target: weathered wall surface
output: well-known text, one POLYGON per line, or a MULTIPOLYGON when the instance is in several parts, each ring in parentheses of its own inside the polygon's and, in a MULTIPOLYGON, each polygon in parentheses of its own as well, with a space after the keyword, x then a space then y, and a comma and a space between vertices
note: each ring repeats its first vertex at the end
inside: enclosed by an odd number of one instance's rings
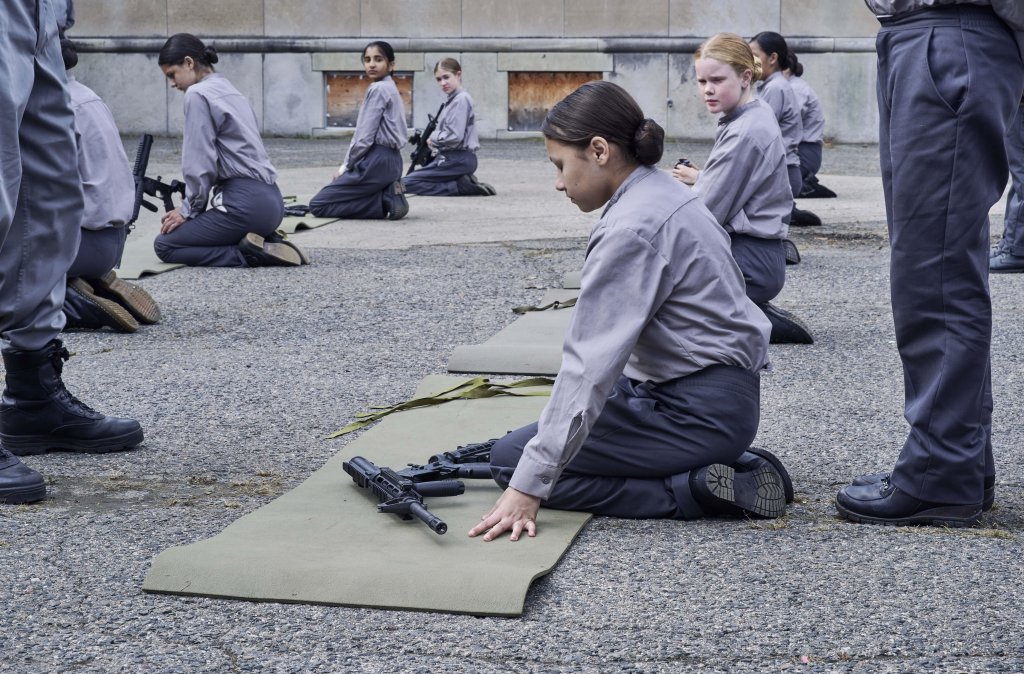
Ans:
POLYGON ((179 134, 181 129, 181 93, 169 89, 156 64, 156 53, 168 34, 191 31, 215 46, 222 55, 218 67, 252 102, 266 135, 304 135, 338 132, 325 129, 324 71, 360 71, 359 51, 369 39, 388 39, 398 51, 398 70, 414 73, 413 120, 420 127, 442 101, 429 70, 439 57, 454 56, 464 64, 464 84, 474 97, 482 137, 496 138, 520 134, 509 130, 509 72, 597 72, 627 88, 651 117, 662 123, 671 138, 711 138, 715 122, 699 101, 693 79, 692 52, 702 38, 725 29, 748 37, 765 29, 785 34, 806 67, 805 78, 819 94, 827 117, 826 136, 837 142, 874 142, 877 138, 877 114, 874 101, 875 60, 872 43, 878 23, 857 0, 414 0, 115 0, 76 0, 77 22, 68 35, 81 43, 82 55, 75 75, 107 101, 125 133, 179 134))

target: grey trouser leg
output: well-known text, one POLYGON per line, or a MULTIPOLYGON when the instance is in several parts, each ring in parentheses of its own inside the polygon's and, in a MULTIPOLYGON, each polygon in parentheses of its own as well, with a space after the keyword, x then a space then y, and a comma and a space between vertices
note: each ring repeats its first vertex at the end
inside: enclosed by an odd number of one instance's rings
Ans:
POLYGON ((816 175, 821 168, 822 160, 823 142, 819 141, 815 143, 809 142, 801 142, 798 146, 798 155, 800 159, 800 166, 802 185, 812 185, 817 182, 816 175))
POLYGON ((82 229, 78 252, 67 273, 68 278, 82 277, 87 278, 99 278, 119 265, 125 244, 127 232, 127 227, 110 227, 98 230, 82 229))
POLYGON ((0 0, 0 10, 4 25, 0 46, 0 237, 0 332, 4 349, 39 350, 59 335, 64 325, 63 305, 65 288, 65 274, 77 252, 83 204, 74 134, 74 120, 65 89, 66 79, 57 36, 56 22, 48 0, 28 1, 0 0))
POLYGON ((452 150, 439 153, 429 164, 414 171, 403 179, 405 187, 407 193, 428 196, 457 196, 459 193, 456 182, 457 178, 474 173, 478 165, 476 153, 466 150, 452 150))
POLYGON ((800 165, 787 165, 787 172, 792 193, 795 199, 799 195, 803 181, 801 173, 801 169, 800 165))
MULTIPOLYGON (((760 400, 759 375, 742 368, 718 365, 661 385, 637 382, 620 376, 601 414, 577 456, 568 464, 544 505, 552 508, 584 511, 602 515, 636 518, 697 518, 703 515, 688 486, 689 471, 715 463, 732 463, 747 449, 755 436, 759 421, 760 400)), ((519 429, 498 440, 492 448, 491 469, 497 483, 506 489, 526 444, 538 432, 536 423, 519 429)))
POLYGON ((352 170, 340 176, 319 191, 309 203, 310 213, 316 217, 327 217, 351 219, 383 219, 385 215, 383 201, 383 191, 401 178, 403 163, 399 150, 374 145, 352 170))
POLYGON ((762 304, 775 298, 781 291, 785 282, 785 255, 781 239, 766 239, 740 234, 731 234, 731 251, 744 278, 747 296, 756 304, 762 304))
POLYGON ((1024 115, 1020 106, 1015 117, 1008 130, 1005 142, 1010 174, 1011 186, 1007 199, 1004 222, 1004 232, 998 248, 1007 251, 1016 256, 1024 256, 1024 115))
POLYGON ((246 178, 235 178, 219 183, 216 189, 221 190, 223 211, 212 207, 181 225, 171 233, 158 235, 154 242, 154 249, 158 257, 165 262, 186 264, 192 266, 230 267, 247 266, 238 244, 250 232, 266 237, 279 227, 283 218, 283 198, 277 186, 246 178))
POLYGON ((891 245, 891 293, 897 344, 903 365, 905 385, 905 416, 911 428, 892 475, 895 486, 920 500, 950 504, 974 504, 983 501, 983 475, 991 465, 989 360, 991 336, 991 309, 988 287, 989 208, 999 199, 1008 174, 1004 138, 1024 89, 1024 68, 1013 35, 989 8, 961 5, 915 13, 906 18, 885 21, 877 37, 881 167, 891 245))

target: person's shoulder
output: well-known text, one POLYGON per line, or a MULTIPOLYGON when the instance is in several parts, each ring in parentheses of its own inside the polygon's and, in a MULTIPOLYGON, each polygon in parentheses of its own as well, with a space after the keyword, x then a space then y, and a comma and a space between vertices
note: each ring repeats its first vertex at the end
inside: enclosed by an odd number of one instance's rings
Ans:
POLYGON ((72 78, 68 80, 68 91, 72 107, 75 108, 89 102, 102 100, 92 89, 78 81, 77 79, 72 78))
POLYGON ((611 227, 631 230, 643 238, 650 238, 657 233, 664 224, 693 202, 699 203, 699 197, 692 189, 675 179, 670 174, 655 167, 645 167, 646 174, 637 176, 608 211, 605 219, 611 227))

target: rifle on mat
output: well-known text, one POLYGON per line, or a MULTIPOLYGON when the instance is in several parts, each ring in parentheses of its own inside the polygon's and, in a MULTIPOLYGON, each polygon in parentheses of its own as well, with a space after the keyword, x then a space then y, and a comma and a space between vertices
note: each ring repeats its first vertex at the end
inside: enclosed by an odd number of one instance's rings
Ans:
POLYGON ((153 137, 149 134, 143 134, 138 144, 133 171, 135 186, 135 194, 131 224, 137 220, 141 206, 153 212, 158 210, 156 206, 146 200, 144 196, 159 197, 163 204, 165 212, 169 212, 175 208, 172 198, 173 193, 179 193, 184 199, 185 191, 185 183, 175 179, 169 184, 164 183, 159 175, 156 179, 146 177, 153 137))
POLYGON ((411 155, 411 163, 406 175, 412 172, 416 166, 425 166, 432 160, 432 151, 428 143, 429 138, 436 128, 441 113, 447 102, 446 100, 439 108, 436 116, 430 116, 428 112, 428 123, 422 132, 418 130, 410 137, 409 142, 415 145, 411 155))
POLYGON ((344 471, 350 475, 357 486, 369 489, 379 498, 378 512, 395 514, 405 520, 420 519, 435 533, 442 535, 447 531, 447 523, 430 513, 422 498, 459 495, 464 493, 465 485, 460 479, 491 479, 490 453, 494 440, 460 447, 456 450, 431 456, 426 465, 411 464, 406 468, 398 471, 385 467, 378 467, 365 457, 357 456, 342 464, 344 471))

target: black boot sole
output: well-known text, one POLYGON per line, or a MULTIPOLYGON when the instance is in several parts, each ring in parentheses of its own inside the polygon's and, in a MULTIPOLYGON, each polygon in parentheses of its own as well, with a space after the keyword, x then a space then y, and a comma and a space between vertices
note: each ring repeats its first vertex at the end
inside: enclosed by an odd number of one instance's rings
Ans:
POLYGON ((0 443, 11 453, 17 456, 22 456, 42 454, 51 451, 66 451, 86 453, 104 453, 126 451, 131 449, 140 444, 144 438, 143 430, 140 428, 113 438, 102 438, 94 440, 71 440, 44 435, 6 435, 0 434, 0 443))
POLYGON ((792 483, 792 479, 787 470, 779 458, 771 452, 765 449, 754 447, 750 447, 747 451, 769 462, 775 469, 781 478, 785 496, 786 503, 791 503, 795 500, 795 495, 792 483))
POLYGON ((6 504, 15 505, 40 501, 46 499, 46 485, 45 483, 26 487, 0 489, 0 504, 6 504))
POLYGON ((883 518, 866 515, 850 510, 842 505, 837 499, 835 504, 838 512, 845 518, 857 523, 888 526, 942 526, 958 528, 972 526, 977 523, 981 515, 981 509, 977 506, 946 506, 925 510, 905 517, 883 518))
POLYGON ((115 302, 123 307, 140 323, 152 325, 158 323, 162 318, 160 310, 156 302, 149 293, 139 286, 125 281, 117 277, 115 272, 111 271, 99 278, 89 280, 96 295, 115 302))
POLYGON ((707 491, 717 503, 708 504, 701 503, 702 507, 708 505, 712 514, 750 515, 763 518, 776 518, 785 514, 785 490, 779 475, 773 468, 765 466, 748 472, 736 472, 732 467, 721 464, 714 464, 707 467, 704 478, 707 491))

